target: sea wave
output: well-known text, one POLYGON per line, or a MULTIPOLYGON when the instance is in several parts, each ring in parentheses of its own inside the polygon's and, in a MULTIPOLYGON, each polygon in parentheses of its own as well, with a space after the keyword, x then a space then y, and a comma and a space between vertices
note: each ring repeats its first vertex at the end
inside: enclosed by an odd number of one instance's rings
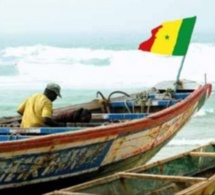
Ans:
POLYGON ((206 139, 196 138, 198 139, 193 138, 195 139, 174 139, 167 144, 167 146, 190 146, 203 145, 211 142, 215 142, 215 138, 210 138, 206 139))
MULTIPOLYGON (((0 52, 0 66, 1 70, 0 85, 3 88, 14 85, 21 88, 32 87, 26 83, 37 83, 58 82, 64 88, 92 89, 101 88, 114 88, 118 89, 131 88, 150 87, 163 80, 172 80, 176 79, 177 73, 182 61, 182 57, 162 56, 136 50, 107 50, 103 49, 77 48, 64 48, 41 45, 36 45, 32 46, 12 47, 6 48, 0 52)), ((215 46, 209 44, 199 43, 191 43, 181 74, 181 78, 203 82, 215 82, 215 72, 211 71, 214 65, 215 58, 214 54, 215 50, 215 46)))
POLYGON ((198 111, 195 115, 194 117, 199 117, 210 116, 215 114, 215 109, 213 107, 209 108, 206 108, 204 107, 198 111))

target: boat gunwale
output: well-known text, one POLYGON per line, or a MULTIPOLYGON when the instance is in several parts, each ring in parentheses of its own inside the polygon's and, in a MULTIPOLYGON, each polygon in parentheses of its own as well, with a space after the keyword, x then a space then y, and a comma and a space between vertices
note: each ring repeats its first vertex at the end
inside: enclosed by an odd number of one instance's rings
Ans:
MULTIPOLYGON (((203 95, 207 93, 207 90, 211 88, 211 84, 205 84, 205 85, 195 90, 183 100, 172 106, 158 112, 152 114, 147 117, 124 122, 125 123, 115 123, 110 125, 85 128, 83 130, 79 130, 66 133, 59 133, 48 135, 43 135, 27 139, 10 141, 6 142, 0 142, 0 150, 3 150, 3 148, 7 148, 12 152, 14 147, 22 148, 25 144, 29 148, 41 147, 41 144, 47 146, 51 145, 55 142, 59 142, 60 139, 62 143, 72 142, 83 141, 96 138, 108 136, 115 136, 121 133, 128 133, 134 131, 139 131, 139 129, 143 129, 143 125, 146 131, 149 127, 160 125, 181 113, 188 109, 190 105, 194 105, 203 95)), ((21 128, 13 128, 16 129, 23 129, 21 128)))

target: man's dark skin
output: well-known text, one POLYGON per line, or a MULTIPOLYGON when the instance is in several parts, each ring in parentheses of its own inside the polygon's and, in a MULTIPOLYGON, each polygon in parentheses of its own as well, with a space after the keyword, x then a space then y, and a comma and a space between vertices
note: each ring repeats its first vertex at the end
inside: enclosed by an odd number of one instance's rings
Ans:
MULTIPOLYGON (((66 124, 60 123, 59 123, 55 121, 51 118, 47 117, 43 117, 43 121, 47 126, 54 127, 58 126, 59 127, 66 126, 66 124)), ((45 89, 44 94, 45 95, 46 95, 49 100, 53 102, 54 101, 57 99, 57 94, 54 92, 48 89, 45 89)))

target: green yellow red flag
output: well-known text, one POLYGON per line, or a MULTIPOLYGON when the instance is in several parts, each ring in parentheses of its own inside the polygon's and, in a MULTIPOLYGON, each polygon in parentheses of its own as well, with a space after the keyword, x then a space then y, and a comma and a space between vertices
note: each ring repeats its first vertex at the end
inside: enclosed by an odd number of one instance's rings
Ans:
POLYGON ((151 31, 152 36, 146 41, 142 42, 139 46, 139 49, 145 51, 161 54, 166 55, 182 56, 186 54, 188 49, 194 27, 196 20, 196 16, 194 17, 186 18, 178 20, 166 22, 155 28, 151 31))

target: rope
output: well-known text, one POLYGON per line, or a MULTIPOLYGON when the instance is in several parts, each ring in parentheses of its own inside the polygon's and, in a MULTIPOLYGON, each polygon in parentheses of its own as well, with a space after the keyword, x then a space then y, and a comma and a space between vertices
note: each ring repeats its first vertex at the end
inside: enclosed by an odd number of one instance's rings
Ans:
POLYGON ((167 103, 166 107, 170 107, 169 106, 173 98, 174 92, 172 89, 168 88, 167 87, 166 93, 165 91, 163 99, 165 99, 165 97, 169 97, 168 100, 169 98, 168 105, 167 103))
MULTIPOLYGON (((97 97, 100 95, 102 97, 102 101, 99 102, 103 105, 104 111, 105 113, 109 113, 111 112, 110 107, 110 102, 111 96, 117 93, 123 94, 124 95, 128 97, 130 97, 128 94, 122 91, 113 91, 112 94, 111 92, 106 100, 105 96, 99 91, 97 93, 97 97)), ((125 102, 125 106, 127 109, 129 113, 130 111, 130 110, 127 104, 127 102, 125 102)))
MULTIPOLYGON (((125 106, 129 113, 131 113, 130 108, 129 110, 128 101, 130 100, 125 100, 124 102, 125 106)), ((134 110, 134 105, 132 105, 133 109, 132 107, 132 113, 134 110)))
POLYGON ((128 97, 129 97, 131 96, 126 93, 122 91, 115 91, 111 93, 110 94, 108 97, 109 102, 111 97, 111 96, 117 93, 123 94, 124 95, 128 97))
POLYGON ((99 101, 102 106, 102 109, 104 113, 110 113, 109 102, 105 97, 100 91, 97 91, 96 96, 98 99, 99 94, 102 98, 103 99, 99 101))

